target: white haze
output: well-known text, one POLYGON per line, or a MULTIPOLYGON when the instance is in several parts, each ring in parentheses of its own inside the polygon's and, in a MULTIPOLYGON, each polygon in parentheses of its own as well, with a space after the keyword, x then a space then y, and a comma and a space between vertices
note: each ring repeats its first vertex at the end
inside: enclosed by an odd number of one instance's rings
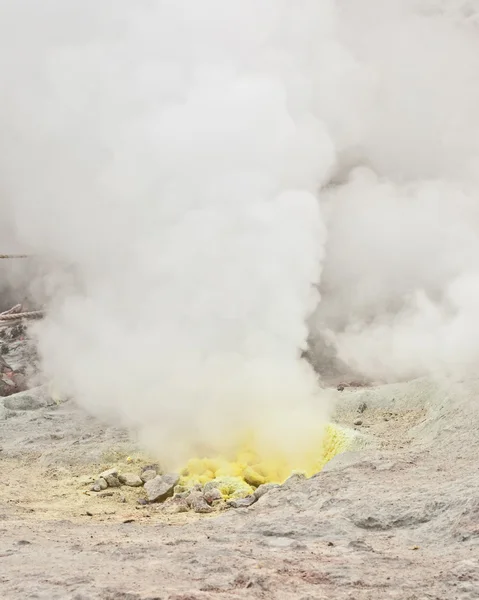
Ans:
POLYGON ((148 448, 180 461, 200 446, 220 448, 251 426, 266 448, 280 444, 288 451, 307 443, 328 416, 331 403, 301 353, 306 346, 309 322, 313 335, 332 343, 341 361, 370 378, 394 379, 467 365, 479 358, 479 168, 479 23, 473 2, 393 0, 122 0, 95 2, 88 0, 0 0, 0 186, 0 230, 21 248, 41 256, 50 274, 41 280, 42 294, 47 293, 49 313, 37 329, 45 374, 94 413, 138 429, 148 448))
POLYGON ((388 380, 418 376, 428 372, 470 370, 479 358, 479 113, 479 3, 459 1, 371 1, 341 3, 342 38, 357 58, 374 73, 375 83, 368 109, 362 113, 365 133, 353 154, 364 167, 351 175, 346 185, 335 187, 323 197, 329 240, 322 284, 327 292, 317 314, 316 326, 323 329, 323 335, 335 342, 340 358, 365 375, 388 380))

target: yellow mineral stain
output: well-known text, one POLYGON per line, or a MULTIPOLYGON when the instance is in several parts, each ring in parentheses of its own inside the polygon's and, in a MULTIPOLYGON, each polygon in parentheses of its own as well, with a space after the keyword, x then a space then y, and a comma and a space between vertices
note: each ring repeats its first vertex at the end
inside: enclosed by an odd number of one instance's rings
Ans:
POLYGON ((186 488, 190 488, 197 484, 206 485, 218 488, 225 499, 238 498, 246 496, 252 493, 254 489, 265 483, 282 483, 294 473, 302 473, 309 477, 319 472, 333 457, 347 449, 349 440, 347 432, 336 425, 329 424, 322 431, 318 431, 318 443, 300 458, 290 459, 286 456, 279 453, 273 457, 262 457, 255 448, 254 435, 247 436, 235 455, 228 457, 210 457, 194 458, 190 460, 181 471, 180 485, 186 488))

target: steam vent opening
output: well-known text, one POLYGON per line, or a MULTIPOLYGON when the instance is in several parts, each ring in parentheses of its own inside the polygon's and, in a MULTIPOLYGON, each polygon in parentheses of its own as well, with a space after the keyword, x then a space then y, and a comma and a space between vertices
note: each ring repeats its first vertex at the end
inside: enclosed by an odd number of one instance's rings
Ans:
POLYGON ((281 484, 292 475, 300 474, 306 477, 310 477, 321 471, 325 464, 338 454, 346 450, 351 442, 351 435, 346 429, 330 424, 323 429, 318 431, 318 443, 311 448, 307 455, 295 462, 280 453, 273 457, 265 460, 254 450, 254 445, 247 444, 231 459, 223 457, 213 457, 191 458, 180 472, 181 477, 179 481, 180 491, 186 491, 197 486, 213 487, 219 490, 224 500, 246 497, 254 493, 257 488, 264 484, 281 484))

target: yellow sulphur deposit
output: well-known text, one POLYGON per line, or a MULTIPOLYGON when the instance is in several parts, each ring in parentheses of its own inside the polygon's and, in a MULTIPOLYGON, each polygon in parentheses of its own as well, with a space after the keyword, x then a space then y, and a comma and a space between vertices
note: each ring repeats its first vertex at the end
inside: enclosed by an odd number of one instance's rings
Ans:
POLYGON ((225 499, 245 497, 253 493, 254 489, 265 483, 283 483, 291 474, 300 472, 309 477, 322 470, 325 464, 335 456, 347 449, 351 440, 347 431, 335 425, 329 424, 324 431, 318 434, 319 443, 300 459, 293 461, 279 454, 273 458, 264 459, 255 450, 253 442, 245 443, 233 457, 219 457, 215 458, 207 457, 191 459, 181 471, 180 487, 189 488, 199 484, 206 487, 216 487, 225 499))

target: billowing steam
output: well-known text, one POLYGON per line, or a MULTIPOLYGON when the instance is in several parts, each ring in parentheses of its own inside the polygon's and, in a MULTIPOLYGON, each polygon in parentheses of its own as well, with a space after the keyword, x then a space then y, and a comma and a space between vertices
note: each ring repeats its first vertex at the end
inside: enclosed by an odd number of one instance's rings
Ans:
POLYGON ((479 357, 479 137, 479 3, 458 0, 366 2, 340 2, 341 37, 349 49, 371 74, 375 84, 367 108, 362 113, 364 133, 357 147, 349 150, 349 160, 364 166, 341 180, 346 183, 330 188, 323 198, 329 240, 323 280, 324 300, 318 308, 315 327, 334 344, 341 359, 369 377, 391 379, 414 377, 428 372, 473 369, 479 357))
POLYGON ((289 452, 306 443, 328 416, 329 404, 310 365, 299 357, 307 344, 328 343, 343 363, 369 377, 392 379, 471 362, 479 352, 479 323, 474 311, 479 297, 479 25, 466 2, 413 0, 171 0, 60 1, 0 0, 0 133, 1 226, 21 248, 39 254, 51 267, 41 284, 51 310, 37 331, 46 374, 91 410, 137 428, 153 450, 166 447, 171 457, 182 459, 199 446, 219 448, 252 429, 267 448, 280 444, 289 452))

